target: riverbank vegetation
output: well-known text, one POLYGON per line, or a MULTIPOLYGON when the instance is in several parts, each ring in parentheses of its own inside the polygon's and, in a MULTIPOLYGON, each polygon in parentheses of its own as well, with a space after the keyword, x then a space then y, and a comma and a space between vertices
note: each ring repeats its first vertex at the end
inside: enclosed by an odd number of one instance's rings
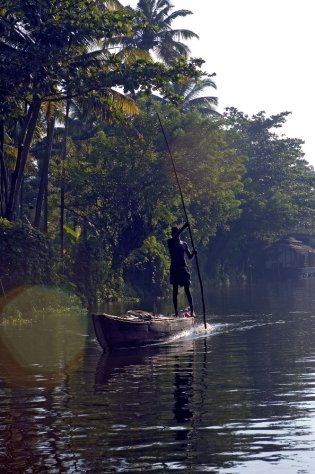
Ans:
POLYGON ((217 114, 214 76, 202 71, 202 60, 189 58, 189 50, 183 41, 195 36, 193 32, 172 29, 172 19, 191 14, 185 10, 173 12, 169 2, 140 0, 136 12, 115 1, 96 2, 92 0, 73 3, 63 0, 53 0, 48 3, 5 0, 1 8, 0 115, 0 275, 2 292, 23 284, 53 284, 73 288, 91 307, 99 301, 124 297, 161 296, 168 286, 168 256, 165 244, 171 226, 183 222, 180 199, 157 114, 161 117, 174 158, 207 284, 226 283, 232 279, 247 279, 253 268, 259 268, 263 247, 292 231, 314 232, 315 177, 313 170, 304 159, 301 140, 285 137, 280 131, 288 116, 286 111, 270 117, 262 111, 251 117, 231 107, 223 115, 217 114))

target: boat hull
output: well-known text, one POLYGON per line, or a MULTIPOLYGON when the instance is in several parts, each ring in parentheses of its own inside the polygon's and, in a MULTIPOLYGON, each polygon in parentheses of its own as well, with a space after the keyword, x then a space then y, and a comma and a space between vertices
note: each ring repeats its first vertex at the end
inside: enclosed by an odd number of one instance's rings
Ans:
POLYGON ((104 350, 128 347, 135 347, 153 344, 167 339, 174 335, 191 328, 194 323, 194 318, 190 317, 178 317, 156 316, 152 315, 145 318, 129 318, 125 315, 121 316, 116 316, 104 314, 92 314, 95 333, 99 343, 104 350))

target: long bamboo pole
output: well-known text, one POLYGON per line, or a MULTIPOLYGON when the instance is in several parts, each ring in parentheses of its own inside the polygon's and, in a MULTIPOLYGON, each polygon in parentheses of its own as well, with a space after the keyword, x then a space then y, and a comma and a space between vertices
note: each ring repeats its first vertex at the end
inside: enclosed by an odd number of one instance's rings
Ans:
POLYGON ((195 247, 192 233, 187 212, 182 191, 174 161, 168 141, 166 135, 160 116, 158 112, 156 112, 162 132, 170 158, 180 195, 183 210, 186 221, 188 223, 188 227, 191 243, 192 249, 195 253, 195 258, 198 277, 200 286, 201 296, 203 311, 203 319, 205 330, 206 328, 206 314, 204 296, 203 284, 200 272, 198 257, 195 247))

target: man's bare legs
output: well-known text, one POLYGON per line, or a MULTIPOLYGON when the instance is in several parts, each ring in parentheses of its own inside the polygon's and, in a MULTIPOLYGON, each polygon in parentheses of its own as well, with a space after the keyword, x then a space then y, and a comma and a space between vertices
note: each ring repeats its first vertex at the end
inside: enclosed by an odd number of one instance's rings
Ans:
POLYGON ((191 312, 192 317, 194 313, 193 304, 192 296, 190 290, 189 283, 188 285, 184 285, 185 294, 186 294, 190 308, 191 312))
MULTIPOLYGON (((195 314, 194 313, 193 302, 192 296, 190 290, 189 284, 185 285, 184 286, 184 290, 190 307, 191 315, 195 314)), ((175 316, 178 316, 178 285, 173 285, 173 303, 175 312, 175 316)))
POLYGON ((175 311, 175 316, 178 316, 178 304, 177 300, 178 294, 178 285, 173 285, 173 303, 175 311))

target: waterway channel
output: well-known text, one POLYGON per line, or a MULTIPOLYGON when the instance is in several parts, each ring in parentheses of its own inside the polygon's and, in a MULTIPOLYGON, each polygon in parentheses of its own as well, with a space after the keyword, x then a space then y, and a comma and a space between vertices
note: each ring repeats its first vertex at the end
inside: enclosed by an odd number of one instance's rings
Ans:
MULTIPOLYGON (((58 315, 49 311, 32 316, 32 307, 38 303, 40 296, 20 300, 11 323, 6 320, 0 327, 0 473, 53 473, 170 472, 228 474, 263 474, 267 473, 312 474, 315 470, 315 280, 264 284, 249 287, 211 290, 206 294, 207 326, 206 332, 201 320, 194 330, 157 346, 125 350, 104 354, 96 341, 88 316, 62 312, 58 315), (21 313, 26 306, 29 320, 21 313)), ((10 300, 8 307, 21 298, 19 294, 10 300)), ((169 308, 169 304, 160 302, 161 310, 169 308)))

